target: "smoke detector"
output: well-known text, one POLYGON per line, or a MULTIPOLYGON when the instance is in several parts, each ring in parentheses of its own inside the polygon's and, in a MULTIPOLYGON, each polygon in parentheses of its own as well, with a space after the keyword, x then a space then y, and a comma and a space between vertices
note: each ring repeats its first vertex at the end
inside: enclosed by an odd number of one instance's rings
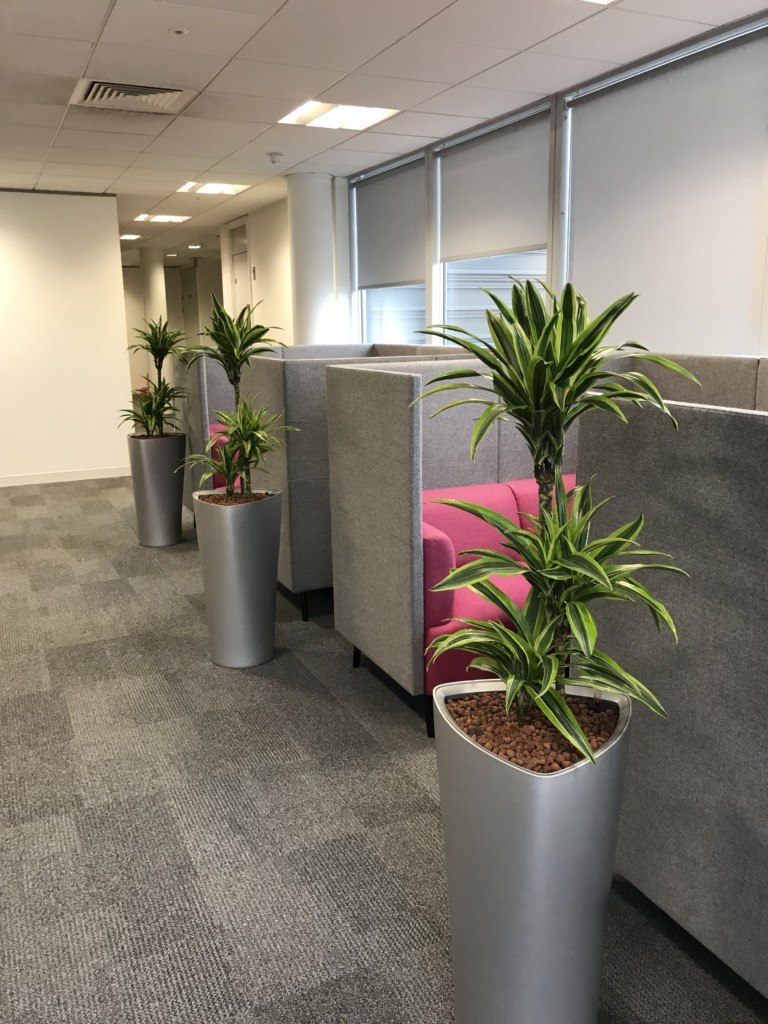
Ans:
POLYGON ((146 86, 80 79, 70 100, 71 104, 82 107, 165 114, 177 114, 196 94, 195 90, 182 90, 156 86, 146 86))
POLYGON ((279 152, 269 152, 267 155, 272 165, 279 165, 284 158, 284 154, 279 152))

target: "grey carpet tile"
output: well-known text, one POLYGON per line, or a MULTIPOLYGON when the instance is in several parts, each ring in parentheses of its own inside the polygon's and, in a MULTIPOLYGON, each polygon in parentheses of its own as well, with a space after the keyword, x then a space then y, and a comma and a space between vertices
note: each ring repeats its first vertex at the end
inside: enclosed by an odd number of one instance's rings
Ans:
MULTIPOLYGON (((222 669, 209 662, 196 537, 185 512, 183 543, 167 551, 138 547, 129 481, 107 480, 0 489, 0 1021, 9 1024, 451 1024, 449 933, 434 747, 425 734, 419 706, 369 665, 351 669, 351 647, 333 631, 329 593, 312 595, 313 620, 302 624, 294 598, 277 593, 277 653, 269 664, 245 671, 222 669)), ((600 1024, 751 1024, 767 1019, 766 1005, 620 884, 611 897, 600 1024)))

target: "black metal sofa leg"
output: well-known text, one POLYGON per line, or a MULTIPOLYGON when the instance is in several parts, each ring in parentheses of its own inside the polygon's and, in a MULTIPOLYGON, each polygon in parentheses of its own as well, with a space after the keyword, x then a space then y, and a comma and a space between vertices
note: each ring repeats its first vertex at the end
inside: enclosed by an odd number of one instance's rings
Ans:
POLYGON ((309 622, 309 613, 307 592, 300 592, 299 597, 301 614, 303 622, 309 622))
POLYGON ((425 702, 424 711, 425 720, 428 738, 434 738, 435 734, 434 717, 434 704, 431 694, 429 694, 424 697, 425 702))
POLYGON ((362 653, 359 648, 353 646, 352 657, 352 668, 359 668, 361 664, 362 653))

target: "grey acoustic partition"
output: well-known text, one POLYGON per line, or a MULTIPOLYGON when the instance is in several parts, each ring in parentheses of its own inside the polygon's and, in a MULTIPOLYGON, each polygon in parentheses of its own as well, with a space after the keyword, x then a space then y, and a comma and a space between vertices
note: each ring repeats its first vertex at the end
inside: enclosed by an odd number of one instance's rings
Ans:
POLYGON ((482 365, 472 360, 455 360, 435 364, 403 363, 374 367, 368 363, 328 368, 328 429, 331 493, 335 617, 336 629, 410 693, 423 693, 424 618, 423 611, 422 492, 426 489, 494 482, 533 475, 529 454, 519 433, 509 424, 491 431, 480 445, 474 463, 470 459, 469 444, 478 406, 462 406, 432 418, 432 412, 461 393, 440 394, 414 405, 429 380, 442 370, 482 365))
MULTIPOLYGON (((757 401, 759 366, 761 362, 756 357, 716 355, 680 354, 664 354, 684 366, 700 381, 700 387, 685 378, 647 361, 635 359, 619 364, 621 369, 631 368, 645 374, 657 385, 666 400, 744 409, 758 409, 757 401)), ((767 372, 763 365, 763 378, 767 372)), ((766 385, 766 397, 768 397, 768 385, 766 385)))
POLYGON ((594 474, 596 495, 616 495, 594 526, 605 531, 642 513, 647 517, 642 543, 670 553, 691 578, 655 573, 651 587, 668 605, 680 629, 680 644, 657 634, 645 610, 610 604, 601 610, 599 645, 655 690, 667 709, 668 721, 660 720, 642 709, 635 717, 617 861, 619 872, 764 995, 768 995, 768 957, 766 953, 768 890, 768 711, 766 707, 766 612, 768 608, 768 539, 764 515, 768 502, 768 474, 763 472, 768 444, 767 413, 681 404, 671 406, 681 425, 677 435, 666 418, 651 410, 632 412, 628 427, 599 414, 583 417, 577 470, 582 480, 594 474))

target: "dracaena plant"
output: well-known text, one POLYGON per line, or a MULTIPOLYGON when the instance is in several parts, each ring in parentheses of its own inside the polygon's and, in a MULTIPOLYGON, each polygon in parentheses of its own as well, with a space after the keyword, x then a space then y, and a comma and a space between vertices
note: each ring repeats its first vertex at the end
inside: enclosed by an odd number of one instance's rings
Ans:
POLYGON ((247 304, 235 318, 226 311, 217 298, 212 294, 211 324, 205 328, 203 333, 209 337, 212 343, 189 346, 185 349, 185 360, 189 366, 205 356, 220 364, 234 390, 236 408, 240 403, 240 385, 242 373, 254 356, 272 351, 275 346, 285 344, 267 337, 268 331, 276 329, 252 323, 253 307, 247 304))
POLYGON ((176 429, 177 425, 178 408, 176 404, 186 394, 185 389, 173 387, 162 378, 156 383, 145 377, 147 383, 146 390, 137 394, 133 408, 121 410, 121 423, 131 422, 137 432, 141 431, 145 436, 164 437, 167 425, 176 429))
POLYGON ((264 407, 256 408, 244 400, 240 400, 234 413, 217 412, 218 421, 224 429, 225 441, 220 435, 210 440, 204 454, 197 453, 187 457, 185 465, 206 467, 199 483, 204 484, 216 473, 224 476, 226 495, 234 496, 239 477, 241 495, 252 495, 251 480, 253 471, 269 472, 262 466, 265 456, 286 444, 280 434, 285 431, 298 429, 277 422, 283 413, 272 414, 264 407))
POLYGON ((660 715, 664 709, 649 689, 597 646, 597 626, 589 606, 600 599, 646 605, 659 629, 666 626, 676 638, 675 624, 666 608, 637 578, 637 574, 650 569, 681 573, 662 553, 641 548, 637 539, 643 527, 642 515, 601 538, 590 538, 592 519, 605 501, 593 505, 589 484, 566 494, 561 476, 556 480, 554 508, 531 520, 534 529, 524 529, 497 512, 460 499, 441 501, 479 518, 501 532, 503 552, 474 548, 461 553, 475 557, 433 588, 439 591, 467 586, 497 608, 512 622, 512 628, 498 621, 461 618, 464 628, 436 639, 431 645, 432 658, 456 649, 475 655, 471 666, 497 675, 506 685, 506 709, 515 703, 519 722, 523 725, 536 707, 584 757, 594 760, 590 745, 565 699, 565 685, 575 673, 580 685, 637 699, 660 715), (491 580, 495 576, 523 576, 531 587, 522 610, 491 580))
POLYGON ((485 339, 457 326, 437 325, 423 331, 465 348, 488 368, 482 372, 472 369, 446 371, 432 379, 426 395, 468 388, 478 394, 449 403, 437 412, 466 403, 486 407, 477 420, 469 446, 473 459, 478 445, 497 421, 507 417, 515 422, 531 453, 535 478, 539 486, 540 510, 550 509, 556 476, 562 471, 564 443, 567 431, 580 416, 592 410, 605 410, 626 421, 621 404, 654 406, 675 421, 655 384, 642 372, 620 370, 620 361, 630 357, 659 365, 698 383, 685 368, 631 340, 617 345, 604 345, 608 332, 637 296, 632 292, 618 299, 591 319, 585 299, 568 283, 559 298, 542 284, 553 305, 549 312, 536 282, 513 283, 510 304, 487 290, 494 307, 485 313, 490 337, 485 339))
POLYGON ((142 340, 133 345, 129 346, 129 351, 145 351, 149 353, 155 367, 158 382, 162 381, 162 373, 164 362, 168 356, 182 357, 185 350, 181 343, 186 337, 182 330, 170 329, 167 322, 160 318, 155 321, 145 321, 145 327, 135 329, 134 333, 142 340))

